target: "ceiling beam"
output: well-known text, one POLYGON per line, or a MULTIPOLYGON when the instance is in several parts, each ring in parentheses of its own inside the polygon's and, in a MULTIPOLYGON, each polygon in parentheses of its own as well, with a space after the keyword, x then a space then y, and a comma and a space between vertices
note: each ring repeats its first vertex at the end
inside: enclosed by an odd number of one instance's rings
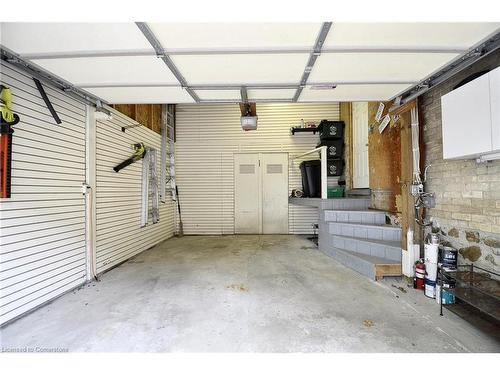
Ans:
MULTIPOLYGON (((309 47, 285 49, 278 48, 250 49, 241 48, 237 49, 163 49, 164 54, 171 56, 194 55, 202 56, 207 55, 213 55, 280 54, 309 54, 314 51, 309 47)), ((326 54, 333 53, 438 53, 442 53, 459 54, 468 51, 464 48, 448 47, 394 47, 388 46, 384 47, 368 46, 366 47, 337 47, 323 48, 321 52, 326 54)), ((23 58, 31 60, 56 59, 81 58, 118 57, 128 57, 157 56, 157 52, 149 50, 124 50, 120 51, 90 51, 68 52, 46 53, 22 54, 23 58)))
MULTIPOLYGON (((216 84, 192 85, 186 86, 192 90, 200 91, 207 90, 240 90, 243 86, 247 91, 256 89, 261 90, 292 90, 301 87, 297 84, 277 83, 238 83, 234 84, 216 84)), ((308 82, 306 86, 335 86, 376 85, 413 85, 419 82, 416 81, 406 80, 399 80, 397 81, 348 81, 326 82, 308 82)), ((87 89, 108 88, 133 87, 183 87, 178 83, 95 83, 86 83, 84 84, 79 84, 76 86, 87 89)))
POLYGON ((197 103, 201 100, 193 90, 189 88, 187 82, 175 65, 164 49, 160 42, 149 27, 146 22, 136 22, 137 27, 138 27, 153 47, 158 57, 160 57, 170 70, 176 78, 180 84, 197 103))
MULTIPOLYGON (((241 99, 200 99, 200 103, 241 103, 241 99)), ((252 99, 252 103, 267 102, 292 102, 292 98, 281 98, 277 99, 273 98, 263 98, 261 99, 252 99)))
POLYGON ((119 88, 123 87, 130 88, 147 88, 151 87, 152 88, 159 87, 164 88, 173 87, 182 88, 182 85, 178 83, 107 83, 103 84, 91 83, 87 83, 85 84, 80 84, 77 86, 84 88, 119 88))
POLYGON ((291 84, 269 83, 258 83, 254 84, 250 83, 242 83, 238 84, 213 84, 193 85, 189 86, 195 90, 240 90, 243 86, 246 90, 251 89, 295 89, 299 86, 296 84, 291 84))
POLYGON ((307 83, 307 81, 315 63, 317 58, 321 53, 322 47, 325 41, 332 24, 332 22, 324 22, 318 35, 312 52, 310 54, 309 59, 303 73, 301 78, 300 85, 297 89, 293 98, 293 102, 297 102, 303 89, 307 83))
MULTIPOLYGON (((245 87, 247 91, 253 89, 279 89, 297 89, 301 85, 297 84, 265 83, 258 83, 254 84, 250 83, 239 83, 235 84, 215 84, 193 85, 186 86, 195 91, 211 90, 241 90, 242 87, 245 87)), ((351 85, 374 85, 397 84, 403 84, 412 85, 417 83, 417 81, 405 80, 397 80, 391 81, 388 80, 384 81, 348 81, 326 82, 308 82, 306 86, 328 86, 351 85)), ((109 88, 132 87, 140 88, 157 87, 176 87, 181 88, 182 86, 178 83, 108 83, 104 84, 79 84, 78 87, 87 88, 109 88)))

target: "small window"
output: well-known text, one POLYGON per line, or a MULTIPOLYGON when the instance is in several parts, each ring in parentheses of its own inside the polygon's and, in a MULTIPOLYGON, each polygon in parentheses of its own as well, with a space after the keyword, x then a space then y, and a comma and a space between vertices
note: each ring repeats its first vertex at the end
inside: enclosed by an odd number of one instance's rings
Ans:
POLYGON ((253 164, 240 164, 239 167, 239 173, 242 174, 255 174, 255 165, 253 164))
POLYGON ((283 172, 283 168, 282 164, 267 164, 267 174, 282 174, 283 172))

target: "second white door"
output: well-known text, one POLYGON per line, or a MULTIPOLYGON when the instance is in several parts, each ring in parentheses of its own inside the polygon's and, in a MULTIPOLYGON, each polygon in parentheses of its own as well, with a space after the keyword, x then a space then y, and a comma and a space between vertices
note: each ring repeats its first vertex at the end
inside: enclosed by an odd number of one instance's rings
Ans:
POLYGON ((235 189, 235 233, 240 234, 288 234, 288 153, 261 153, 259 154, 234 154, 235 189))
POLYGON ((353 102, 352 107, 353 133, 353 188, 369 188, 369 169, 368 146, 368 102, 353 102))

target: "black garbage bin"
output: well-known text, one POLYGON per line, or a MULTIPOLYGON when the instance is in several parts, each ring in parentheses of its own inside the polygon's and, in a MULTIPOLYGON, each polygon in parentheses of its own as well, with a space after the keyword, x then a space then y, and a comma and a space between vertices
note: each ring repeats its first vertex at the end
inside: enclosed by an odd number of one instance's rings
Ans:
POLYGON ((321 198, 321 160, 307 160, 309 161, 304 161, 300 164, 300 168, 301 172, 304 197, 317 198, 321 198))

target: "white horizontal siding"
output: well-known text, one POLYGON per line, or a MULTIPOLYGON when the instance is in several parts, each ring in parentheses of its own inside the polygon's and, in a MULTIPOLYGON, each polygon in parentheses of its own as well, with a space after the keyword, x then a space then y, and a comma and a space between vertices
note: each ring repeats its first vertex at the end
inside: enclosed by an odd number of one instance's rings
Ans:
MULTIPOLYGON (((318 142, 318 136, 308 133, 290 135, 290 127, 300 125, 302 118, 306 122, 313 121, 317 123, 323 119, 339 120, 339 103, 308 104, 270 104, 257 104, 258 126, 257 131, 243 132, 240 125, 240 110, 238 104, 181 104, 176 106, 176 176, 179 189, 184 233, 189 234, 234 234, 234 188, 233 155, 239 152, 288 152, 291 158, 314 148, 318 142)), ((312 232, 311 224, 318 221, 317 210, 313 208, 289 205, 289 232, 295 234, 312 232)), ((289 191, 302 187, 298 165, 301 161, 295 161, 290 163, 289 174, 289 191)))
POLYGON ((12 162, 12 198, 1 200, 0 215, 1 234, 0 239, 0 325, 85 282, 86 275, 85 224, 85 200, 80 188, 85 180, 85 106, 72 98, 48 85, 43 86, 62 122, 57 126, 31 78, 11 65, 1 62, 1 82, 13 91, 13 110, 22 119, 14 128, 12 162))
POLYGON ((150 224, 144 228, 140 228, 142 160, 138 161, 117 173, 112 168, 132 154, 131 144, 141 142, 147 146, 157 148, 157 157, 158 177, 160 173, 161 136, 144 126, 139 126, 127 129, 125 133, 121 131, 121 126, 138 125, 135 121, 111 109, 113 113, 113 119, 109 121, 97 122, 96 129, 96 240, 97 272, 100 273, 172 236, 174 231, 174 205, 172 200, 168 199, 166 203, 160 203, 160 222, 156 224, 150 224))

